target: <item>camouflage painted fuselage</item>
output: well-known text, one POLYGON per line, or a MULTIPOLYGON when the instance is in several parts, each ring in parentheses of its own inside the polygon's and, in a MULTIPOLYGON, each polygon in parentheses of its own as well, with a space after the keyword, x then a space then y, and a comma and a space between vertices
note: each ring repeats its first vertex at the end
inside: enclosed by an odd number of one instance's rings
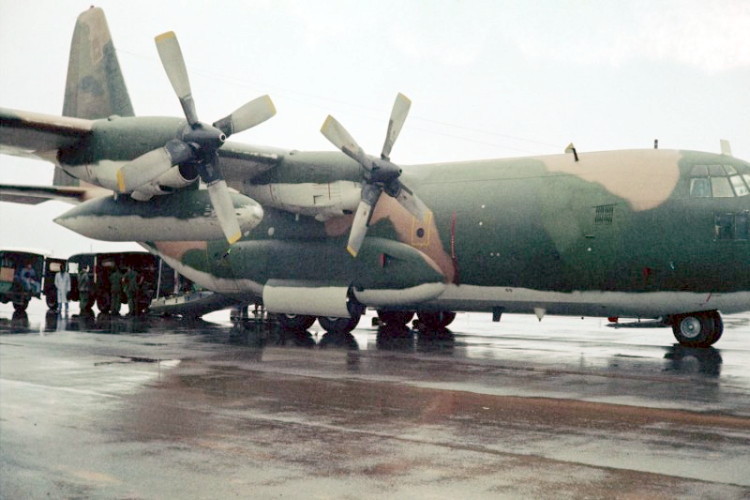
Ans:
MULTIPOLYGON (((266 207, 263 221, 231 248, 224 241, 151 243, 147 244, 192 279, 209 288, 251 300, 260 298, 268 280, 350 287, 365 305, 402 309, 502 310, 524 312, 539 310, 559 314, 658 316, 683 312, 718 309, 728 313, 750 309, 750 241, 748 237, 750 165, 729 156, 684 151, 640 150, 582 154, 579 161, 568 155, 405 167, 403 177, 433 212, 421 224, 388 196, 380 197, 361 255, 353 259, 345 250, 351 214, 319 221, 312 217, 266 207), (432 285, 430 292, 416 293, 418 287, 432 285)), ((357 181, 360 167, 338 153, 294 153, 283 157, 274 169, 248 183, 234 183, 248 194, 274 186, 308 183, 319 192, 342 180, 357 181)))

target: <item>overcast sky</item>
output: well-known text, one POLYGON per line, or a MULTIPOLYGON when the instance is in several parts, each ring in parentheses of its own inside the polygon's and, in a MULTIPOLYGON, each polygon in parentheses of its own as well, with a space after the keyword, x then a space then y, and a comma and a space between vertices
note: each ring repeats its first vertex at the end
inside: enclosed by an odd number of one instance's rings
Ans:
MULTIPOLYGON (((327 114, 333 114, 368 152, 378 153, 384 139, 390 108, 398 91, 413 99, 412 110, 391 157, 401 164, 560 153, 572 140, 580 152, 651 147, 657 137, 662 148, 691 149, 719 152, 719 139, 730 139, 734 155, 750 161, 750 0, 511 1, 405 0, 391 1, 228 1, 216 2, 101 1, 95 4, 104 8, 136 114, 181 116, 181 109, 160 64, 152 38, 168 29, 176 31, 185 57, 200 119, 211 123, 257 95, 270 94, 279 112, 273 119, 231 139, 291 149, 332 150, 319 130, 327 114)), ((71 0, 0 0, 0 106, 58 115, 61 111, 70 40, 76 17, 92 2, 71 0)), ((61 257, 80 252, 134 247, 87 240, 50 222, 69 206, 51 201, 35 207, 0 203, 1 246, 42 247, 61 257)), ((50 184, 53 170, 48 164, 0 156, 0 183, 50 184)))

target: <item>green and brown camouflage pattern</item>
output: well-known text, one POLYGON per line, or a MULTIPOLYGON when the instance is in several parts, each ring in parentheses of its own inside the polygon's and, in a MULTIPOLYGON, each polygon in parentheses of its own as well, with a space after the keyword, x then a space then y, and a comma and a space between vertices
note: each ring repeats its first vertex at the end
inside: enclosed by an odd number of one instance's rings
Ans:
MULTIPOLYGON (((748 215, 750 211, 750 164, 729 155, 657 149, 566 154, 547 156, 405 166, 401 178, 430 209, 423 220, 418 220, 391 197, 382 195, 374 208, 369 231, 356 259, 345 250, 356 204, 344 202, 329 212, 317 207, 315 196, 338 189, 358 193, 363 179, 361 166, 341 152, 302 152, 228 142, 218 151, 219 163, 229 185, 250 199, 282 187, 300 188, 300 199, 276 200, 272 194, 264 198, 262 220, 232 246, 222 239, 207 241, 185 234, 184 240, 142 242, 180 272, 208 289, 248 302, 261 300, 266 283, 299 284, 300 289, 344 287, 364 304, 395 309, 480 310, 570 314, 656 316, 701 311, 737 312, 750 309, 750 245, 748 215), (697 190, 708 185, 708 195, 697 190)), ((134 117, 102 14, 93 12, 83 15, 74 37, 71 61, 66 98, 66 111, 78 118, 62 118, 0 109, 0 147, 4 153, 33 155, 56 163, 78 179, 112 190, 116 189, 115 172, 126 163, 165 144, 186 127, 184 118, 134 117)), ((80 205, 74 215, 94 229, 102 220, 135 235, 151 209, 163 219, 184 220, 197 214, 186 206, 149 200, 148 210, 135 210, 128 195, 119 195, 112 203, 80 205)), ((58 218, 63 225, 70 213, 58 218)))

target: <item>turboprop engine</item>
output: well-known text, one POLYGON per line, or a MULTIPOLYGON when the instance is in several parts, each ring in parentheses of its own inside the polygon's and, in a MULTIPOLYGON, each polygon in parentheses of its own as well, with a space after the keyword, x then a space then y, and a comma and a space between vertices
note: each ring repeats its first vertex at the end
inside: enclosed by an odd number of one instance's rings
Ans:
MULTIPOLYGON (((137 201, 127 196, 109 197, 94 199, 77 206, 56 218, 55 222, 81 235, 95 239, 107 241, 195 241, 224 239, 224 233, 211 201, 208 190, 180 190, 167 196, 155 197, 148 201, 137 201)), ((263 219, 263 209, 255 200, 238 193, 230 193, 233 210, 243 235, 254 227, 263 219)))

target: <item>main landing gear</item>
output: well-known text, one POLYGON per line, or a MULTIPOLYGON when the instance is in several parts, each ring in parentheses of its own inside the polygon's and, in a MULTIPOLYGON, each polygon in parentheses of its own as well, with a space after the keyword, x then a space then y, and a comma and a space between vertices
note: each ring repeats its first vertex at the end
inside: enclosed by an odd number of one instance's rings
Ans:
MULTIPOLYGON (((282 329, 289 331, 303 331, 309 329, 317 319, 322 328, 331 333, 342 334, 349 333, 355 329, 362 315, 362 311, 355 311, 350 318, 327 317, 325 316, 317 317, 310 315, 278 314, 277 319, 282 329)), ((456 314, 451 311, 420 311, 416 313, 418 318, 415 323, 427 331, 437 331, 446 328, 455 318, 456 314)), ((413 318, 415 313, 411 311, 394 311, 378 310, 378 315, 381 322, 391 327, 406 326, 413 318)))
POLYGON ((708 347, 714 344, 721 338, 723 331, 723 323, 720 314, 716 311, 705 311, 701 312, 674 315, 669 318, 673 331, 675 337, 680 344, 687 347, 708 347))
POLYGON ((450 311, 421 311, 417 313, 418 319, 420 324, 430 330, 438 330, 443 329, 452 323, 457 313, 450 311))
POLYGON ((354 330, 359 322, 362 313, 355 312, 350 318, 326 317, 322 316, 318 317, 307 315, 279 314, 277 318, 282 329, 288 331, 303 331, 309 329, 317 319, 322 328, 330 333, 341 334, 346 334, 354 330))

